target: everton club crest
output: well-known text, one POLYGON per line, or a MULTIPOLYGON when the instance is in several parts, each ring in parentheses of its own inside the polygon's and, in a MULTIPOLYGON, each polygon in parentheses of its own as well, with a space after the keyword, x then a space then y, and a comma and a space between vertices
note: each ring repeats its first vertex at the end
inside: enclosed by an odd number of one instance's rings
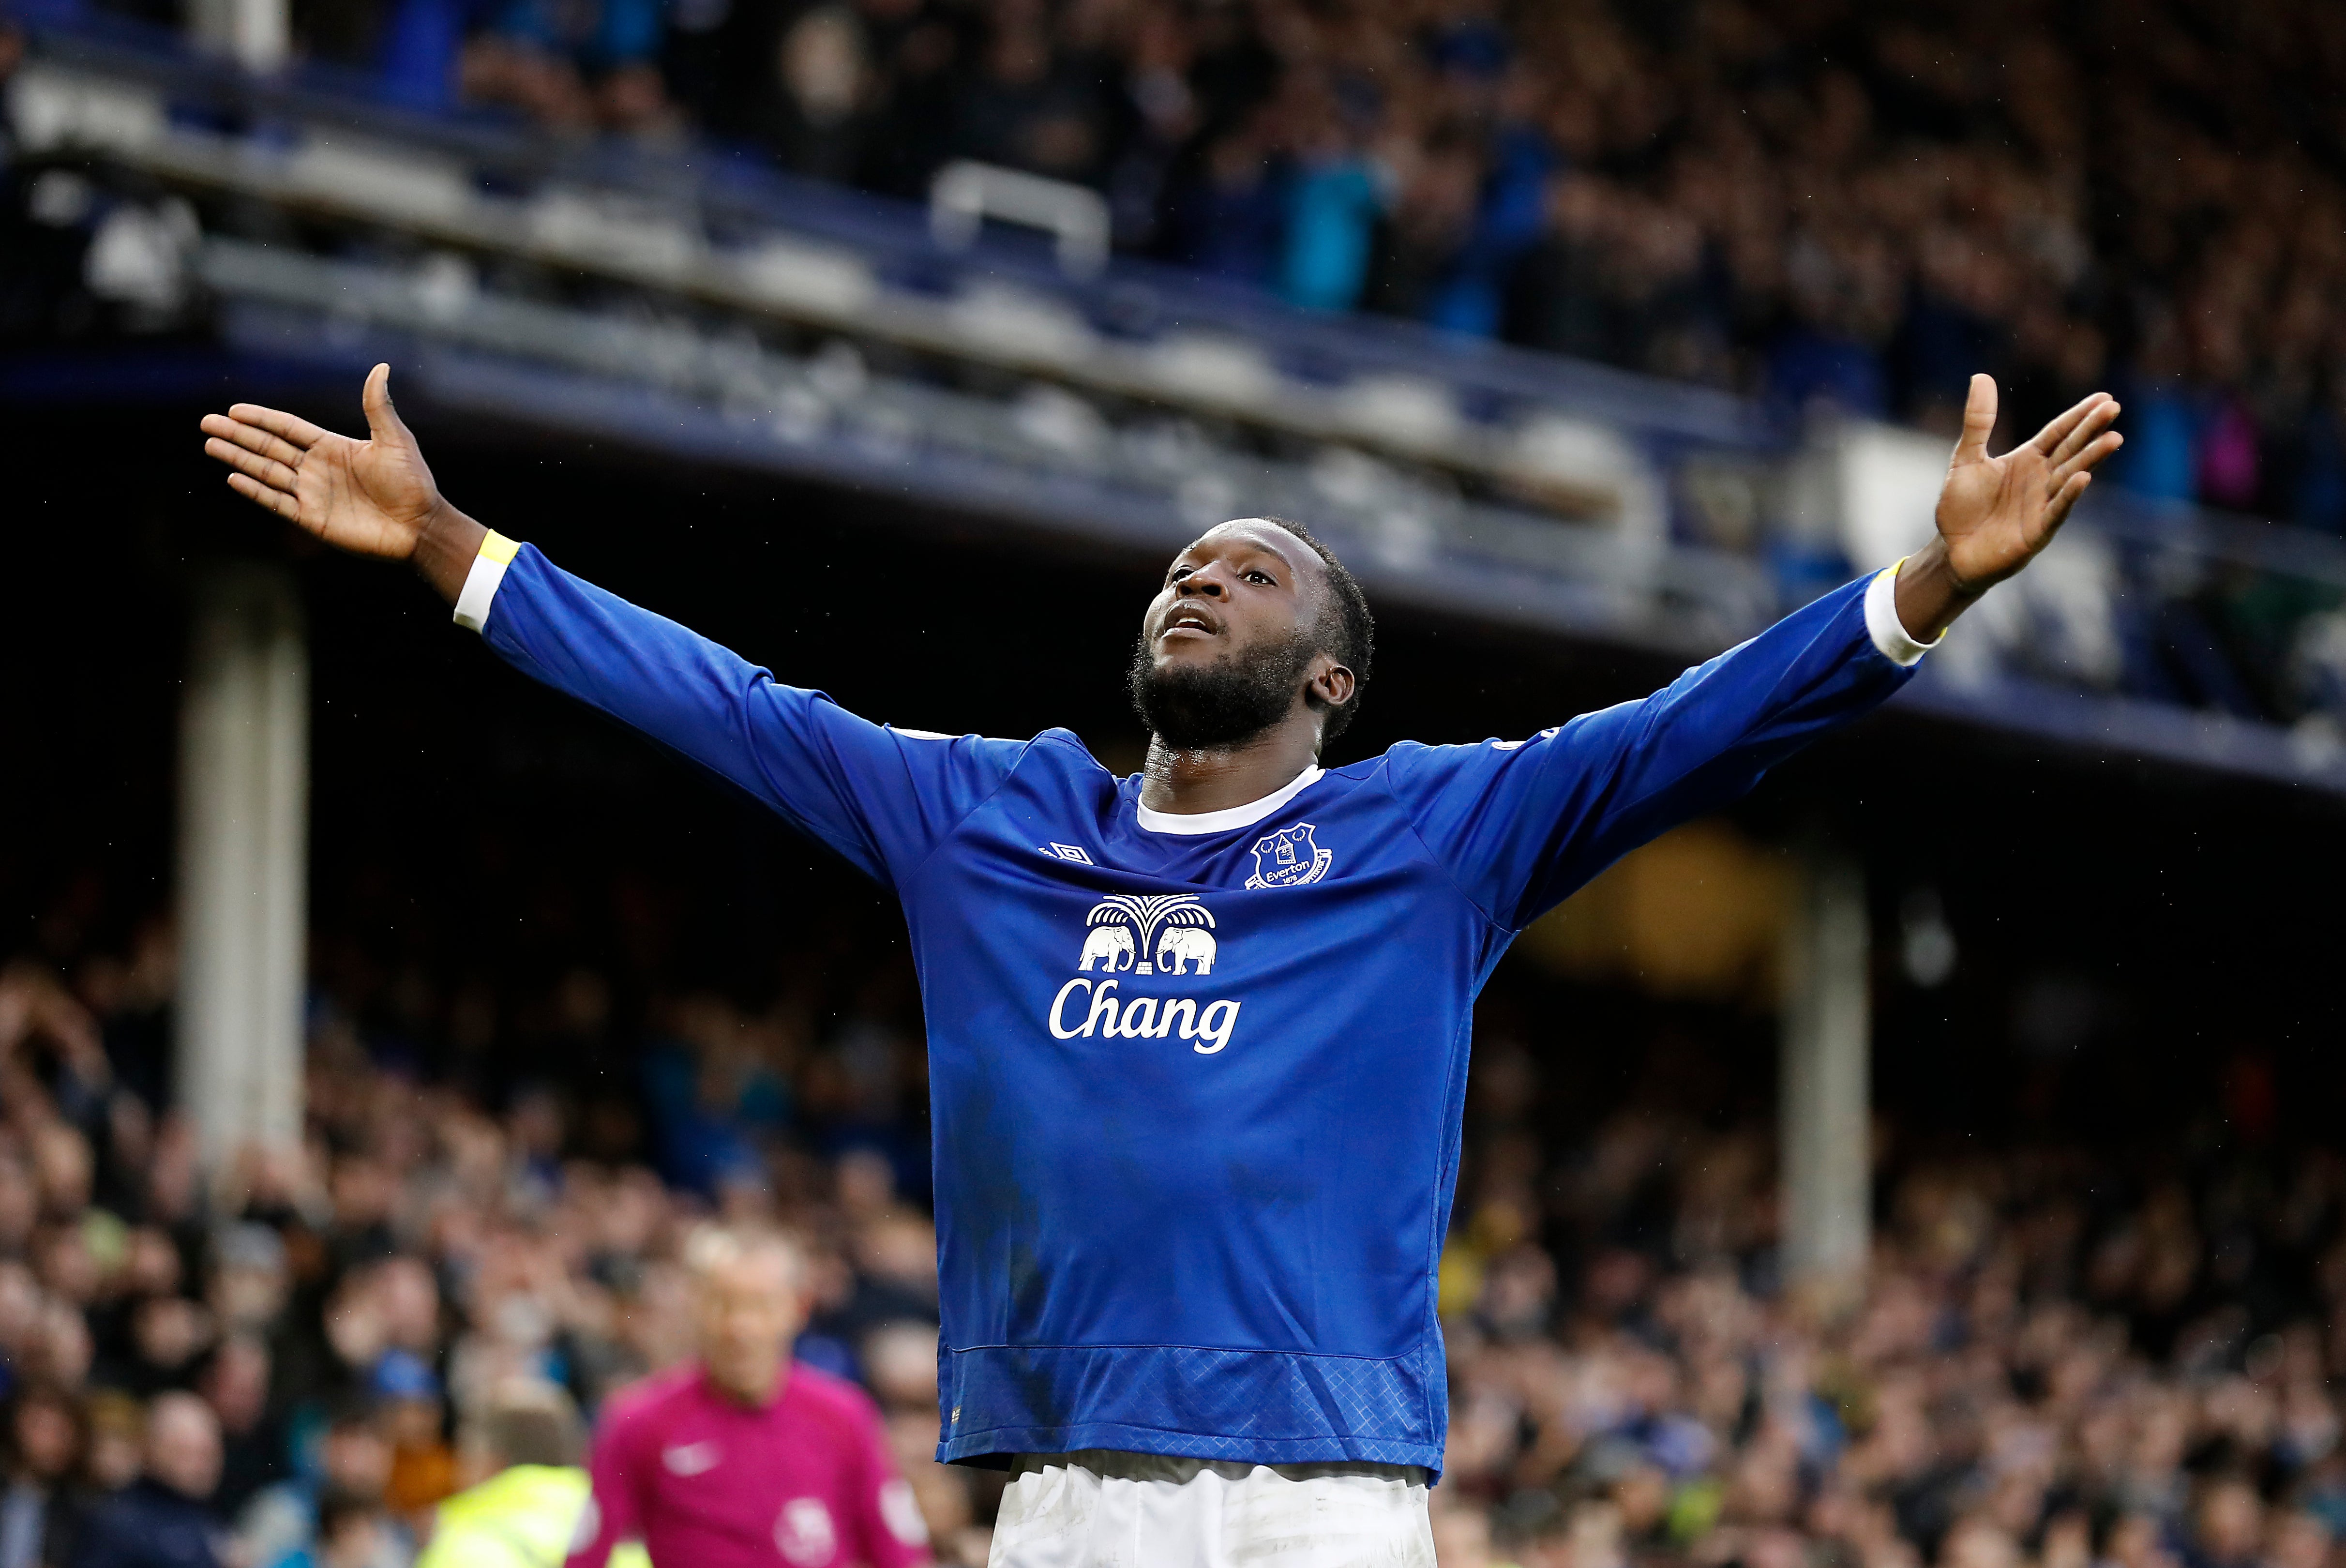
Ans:
POLYGON ((1243 884, 1250 889, 1300 886, 1315 882, 1324 876, 1332 861, 1332 852, 1315 845, 1311 823, 1300 823, 1261 838, 1252 847, 1257 870, 1243 884))

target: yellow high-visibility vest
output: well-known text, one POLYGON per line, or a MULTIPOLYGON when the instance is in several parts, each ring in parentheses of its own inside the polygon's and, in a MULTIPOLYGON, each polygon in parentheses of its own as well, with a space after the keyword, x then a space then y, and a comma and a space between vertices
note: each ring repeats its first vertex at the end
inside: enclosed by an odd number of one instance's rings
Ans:
MULTIPOLYGON (((588 1473, 577 1468, 523 1465, 511 1467, 439 1505, 432 1539, 415 1568, 562 1568, 590 1492, 588 1473)), ((607 1568, 649 1568, 649 1559, 640 1543, 627 1542, 613 1550, 607 1568)))

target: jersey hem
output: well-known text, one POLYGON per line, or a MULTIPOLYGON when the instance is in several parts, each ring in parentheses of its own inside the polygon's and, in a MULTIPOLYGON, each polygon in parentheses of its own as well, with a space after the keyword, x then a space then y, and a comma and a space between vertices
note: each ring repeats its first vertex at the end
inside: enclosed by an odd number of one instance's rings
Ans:
POLYGON ((1009 1347, 946 1350, 941 1359, 942 1457, 944 1462, 1000 1463, 1012 1454, 1109 1449, 1158 1455, 1266 1464, 1352 1460, 1439 1468, 1447 1370, 1438 1333, 1399 1357, 1378 1358, 1294 1351, 1217 1349, 1183 1346, 1009 1347))
POLYGON ((1065 1426, 999 1428, 955 1437, 938 1444, 938 1461, 1001 1469, 1019 1453, 1065 1453, 1100 1449, 1170 1457, 1271 1464, 1352 1461, 1418 1466, 1438 1480, 1443 1458, 1442 1444, 1355 1437, 1317 1436, 1289 1439, 1236 1439, 1198 1435, 1114 1422, 1088 1422, 1065 1426))

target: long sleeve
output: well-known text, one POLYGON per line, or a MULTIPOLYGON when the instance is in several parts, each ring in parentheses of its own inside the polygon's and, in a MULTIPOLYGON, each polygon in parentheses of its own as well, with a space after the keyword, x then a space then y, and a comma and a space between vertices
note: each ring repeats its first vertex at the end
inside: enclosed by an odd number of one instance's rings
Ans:
POLYGON ((924 860, 932 848, 1007 778, 1025 743, 895 729, 852 716, 821 693, 787 686, 708 638, 566 574, 526 544, 512 556, 482 614, 484 638, 499 656, 538 680, 593 706, 735 784, 884 884, 895 886, 924 860))
POLYGON ((1635 846, 1748 791, 1769 768, 1830 729, 1860 717, 1892 696, 1914 671, 1912 662, 1894 661, 1868 619, 1869 582, 1861 580, 1826 596, 1738 647, 1692 669, 1648 697, 1584 716, 1526 740, 1445 747, 1399 746, 1387 755, 1387 779, 1423 842, 1488 918, 1510 931, 1521 928, 1635 846))

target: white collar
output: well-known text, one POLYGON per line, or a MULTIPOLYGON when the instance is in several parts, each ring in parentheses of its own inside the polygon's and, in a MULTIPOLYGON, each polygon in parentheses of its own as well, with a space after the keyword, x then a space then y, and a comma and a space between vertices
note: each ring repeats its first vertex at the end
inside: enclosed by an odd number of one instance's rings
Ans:
POLYGON ((1208 812, 1189 814, 1163 812, 1137 804, 1138 825, 1148 831, 1179 835, 1205 835, 1250 826, 1270 815, 1322 776, 1323 769, 1313 764, 1276 792, 1239 806, 1208 812))

